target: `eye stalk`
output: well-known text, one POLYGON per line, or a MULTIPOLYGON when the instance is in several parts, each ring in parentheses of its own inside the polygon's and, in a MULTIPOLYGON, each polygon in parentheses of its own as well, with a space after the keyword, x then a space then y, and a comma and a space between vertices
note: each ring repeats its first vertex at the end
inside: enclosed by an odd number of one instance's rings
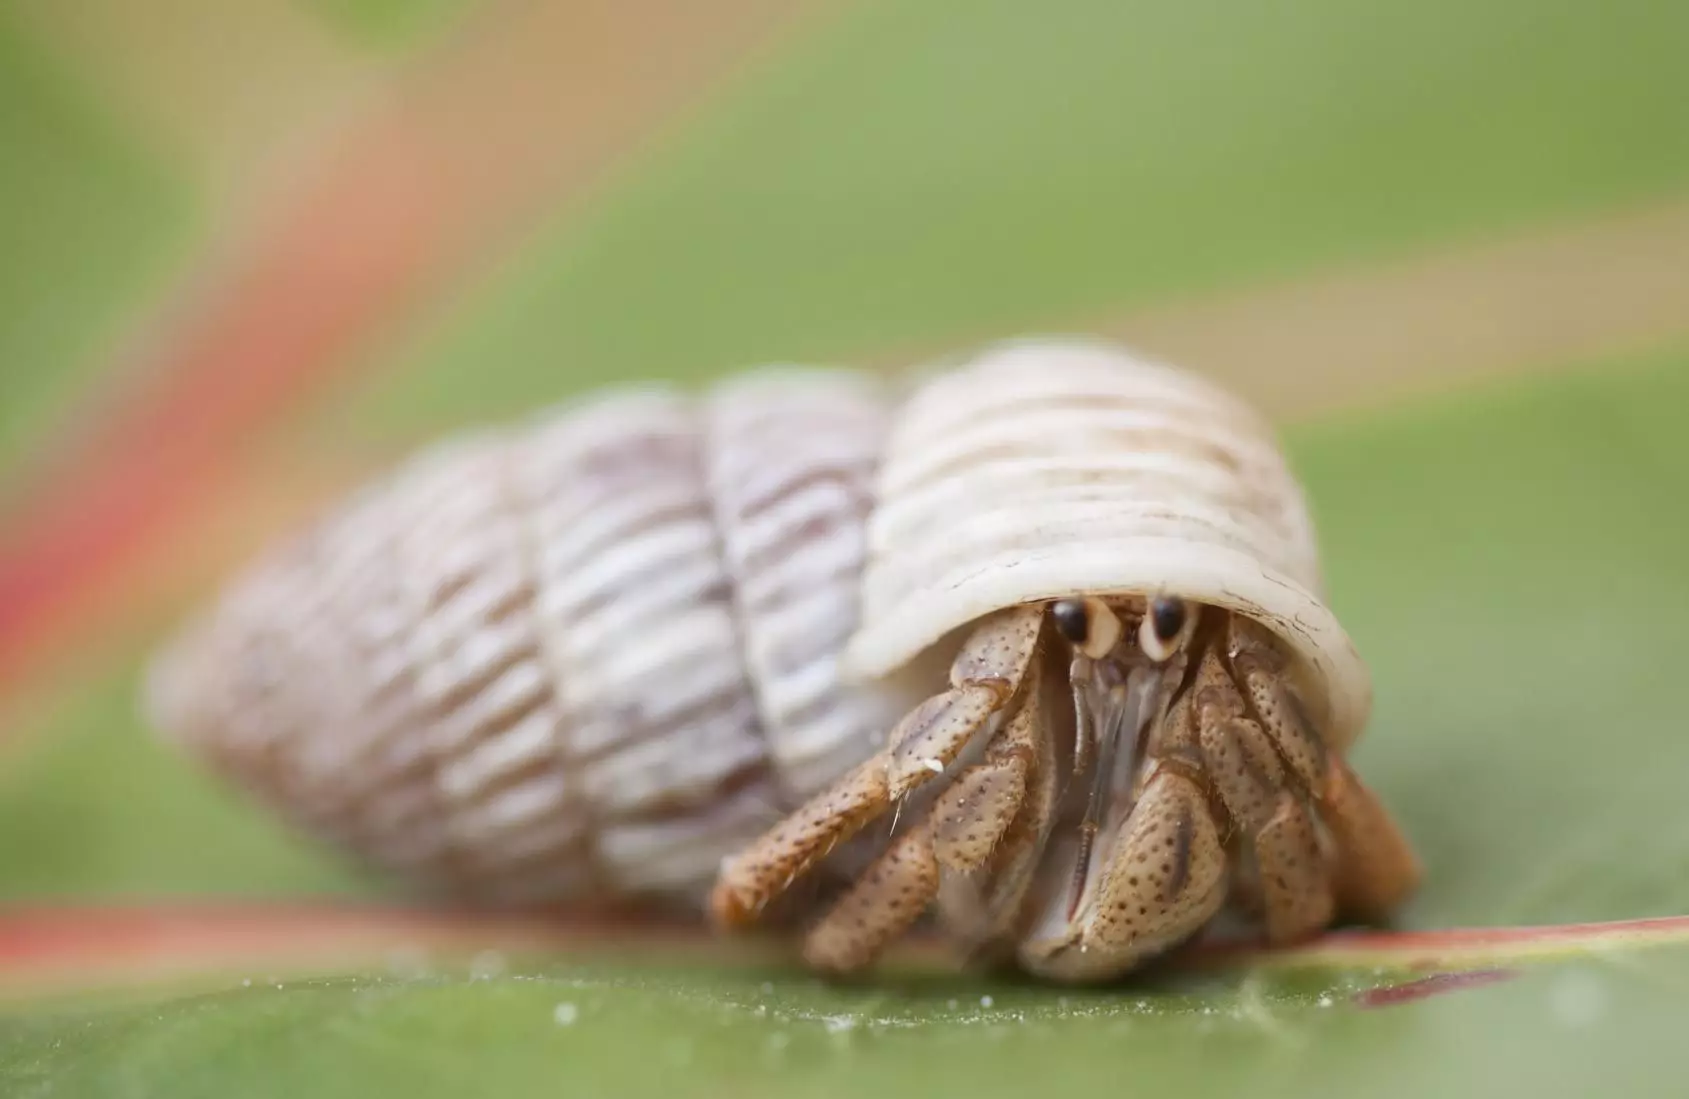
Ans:
POLYGON ((1109 654, 1118 642, 1123 632, 1123 627, 1117 615, 1101 600, 1093 598, 1061 600, 1052 605, 1051 611, 1058 633, 1081 654, 1098 661, 1109 654))
POLYGON ((1156 596, 1151 602, 1139 628, 1139 645, 1146 655, 1158 662, 1166 661, 1178 650, 1194 627, 1195 613, 1186 601, 1175 596, 1156 596))

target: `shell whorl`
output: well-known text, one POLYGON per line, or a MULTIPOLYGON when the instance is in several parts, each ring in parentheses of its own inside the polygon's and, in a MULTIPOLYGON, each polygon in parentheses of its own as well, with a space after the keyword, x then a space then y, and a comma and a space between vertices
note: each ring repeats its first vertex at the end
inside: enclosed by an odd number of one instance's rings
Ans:
POLYGON ((867 680, 899 668, 952 632, 1000 607, 1072 594, 1176 594, 1250 615, 1280 635, 1298 659, 1300 673, 1315 680, 1307 694, 1329 742, 1342 751, 1361 733, 1371 705, 1368 670, 1326 604, 1314 530, 1302 491, 1266 421, 1232 394, 1203 378, 1105 344, 1086 340, 1032 339, 1000 344, 928 378, 902 405, 882 456, 863 592, 863 627, 852 639, 845 657, 848 673, 867 680))
POLYGON ((890 412, 889 398, 868 377, 826 370, 766 369, 731 380, 697 398, 664 388, 612 390, 504 430, 471 433, 427 449, 252 566, 155 663, 148 687, 151 721, 313 834, 428 887, 480 901, 547 904, 644 896, 691 905, 704 895, 722 858, 874 748, 909 701, 894 691, 844 686, 837 657, 855 624, 872 480, 890 412))

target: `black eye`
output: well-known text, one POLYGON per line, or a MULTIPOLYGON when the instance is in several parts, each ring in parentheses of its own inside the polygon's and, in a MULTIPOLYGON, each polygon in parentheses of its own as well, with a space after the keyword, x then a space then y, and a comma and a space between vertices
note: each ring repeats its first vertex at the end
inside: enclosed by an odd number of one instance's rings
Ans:
POLYGON ((1184 627, 1187 616, 1187 609, 1183 600, 1172 597, 1158 597, 1151 602, 1150 612, 1155 636, 1165 645, 1176 639, 1184 627))
POLYGON ((1077 600, 1061 600, 1052 606, 1051 612, 1058 631, 1065 640, 1076 647, 1084 645, 1089 635, 1090 629, 1089 615, 1083 603, 1077 600))

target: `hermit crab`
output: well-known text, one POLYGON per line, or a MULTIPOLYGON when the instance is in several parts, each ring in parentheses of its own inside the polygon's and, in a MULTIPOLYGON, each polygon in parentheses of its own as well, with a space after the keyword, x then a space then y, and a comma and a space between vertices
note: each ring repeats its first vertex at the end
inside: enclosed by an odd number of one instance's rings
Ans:
POLYGON ((1069 982, 1115 979, 1235 916, 1276 944, 1297 941, 1340 919, 1384 920, 1413 892, 1422 871, 1408 840, 1346 761, 1372 704, 1367 668, 1325 602, 1310 512, 1269 426, 1247 405, 1204 378, 1097 341, 1041 338, 997 345, 897 383, 870 373, 789 367, 748 371, 695 396, 664 386, 610 390, 513 426, 460 436, 421 453, 255 563, 160 655, 148 682, 152 722, 293 821, 369 863, 456 898, 497 905, 640 904, 706 914, 718 928, 798 924, 808 964, 832 974, 862 970, 917 922, 929 918, 963 958, 1069 982))

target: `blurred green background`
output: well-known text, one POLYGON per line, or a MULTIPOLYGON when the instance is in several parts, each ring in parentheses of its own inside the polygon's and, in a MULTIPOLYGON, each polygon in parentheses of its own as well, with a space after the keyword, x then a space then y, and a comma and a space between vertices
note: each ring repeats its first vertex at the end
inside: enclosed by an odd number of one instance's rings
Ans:
MULTIPOLYGON (((1281 416, 1321 524, 1335 606, 1376 671, 1377 716, 1356 760, 1423 849, 1430 878, 1405 920, 1417 929, 1624 919, 1689 912, 1689 763, 1673 642, 1689 612, 1683 501, 1689 482, 1689 6, 1632 0, 1596 5, 1513 0, 1364 7, 1334 3, 894 3, 524 4, 476 0, 170 0, 155 7, 0 0, 0 568, 21 576, 44 500, 75 501, 94 470, 148 457, 148 433, 103 456, 98 441, 174 376, 310 379, 257 402, 232 437, 196 434, 226 407, 178 395, 144 424, 185 438, 182 469, 228 468, 71 621, 0 611, 0 627, 32 660, 9 682, 0 788, 0 898, 15 905, 244 896, 369 895, 372 884, 287 834, 151 740, 134 715, 139 662, 175 616, 293 513, 265 500, 336 489, 417 440, 622 378, 706 376, 769 359, 887 362, 1019 331, 1086 328, 1133 336, 1135 319, 1175 305, 1211 328, 1237 321, 1224 302, 1329 282, 1364 288, 1415 263, 1549 238, 1587 243, 1464 289, 1471 324, 1507 361, 1438 364, 1439 333, 1388 320, 1414 311, 1292 317, 1321 355, 1199 361, 1281 416), (242 503, 218 557, 192 545, 232 499, 242 503), (1626 319, 1637 294, 1682 302, 1661 324, 1626 319), (1421 344, 1430 382, 1403 376, 1400 350, 1421 344), (320 343, 285 339, 328 316, 320 343)), ((567 1086, 723 1093, 855 1091, 1017 1093, 1046 1080, 1209 1092, 1489 1094, 1499 1081, 1572 1096, 1597 1079, 1631 1094, 1669 1094, 1682 1056, 1665 1043, 1685 988, 1680 950, 1655 963, 1605 956, 1388 1011, 1334 1010, 1369 974, 1229 975, 1214 983, 1082 996, 1003 988, 989 1011, 974 980, 843 990, 697 960, 544 958, 525 980, 381 975, 192 997, 158 989, 159 1003, 21 1007, 0 1024, 0 1072, 11 1094, 372 1094, 377 1084, 448 1095, 483 1079, 514 1095, 567 1086), (582 1009, 578 1032, 551 1020, 560 995, 582 1009)))

